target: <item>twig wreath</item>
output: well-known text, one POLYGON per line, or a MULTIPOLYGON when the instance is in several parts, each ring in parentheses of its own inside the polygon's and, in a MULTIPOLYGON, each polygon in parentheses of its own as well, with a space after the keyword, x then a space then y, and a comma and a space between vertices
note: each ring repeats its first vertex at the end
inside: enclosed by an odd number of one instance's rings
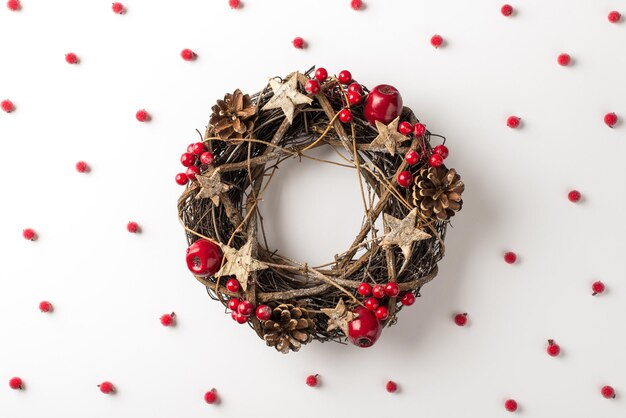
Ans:
POLYGON ((403 107, 401 95, 393 86, 379 85, 370 90, 353 80, 348 70, 330 77, 324 68, 312 69, 303 74, 295 72, 284 78, 275 77, 259 92, 250 96, 238 90, 217 101, 202 141, 191 145, 181 159, 188 172, 177 175, 177 182, 187 185, 178 202, 179 218, 186 231, 188 243, 187 264, 192 273, 205 287, 212 298, 221 302, 230 312, 236 322, 249 324, 268 345, 283 353, 298 350, 311 340, 344 342, 348 340, 360 347, 369 347, 379 338, 383 327, 394 324, 401 307, 413 304, 422 286, 437 276, 437 264, 444 254, 444 238, 450 218, 461 209, 464 184, 455 170, 446 168, 443 162, 448 153, 443 137, 431 134, 408 107, 403 107), (339 164, 356 170, 355 187, 359 187, 364 210, 362 225, 351 246, 328 263, 316 267, 282 256, 268 245, 258 203, 269 186, 281 162, 291 158, 307 158, 324 163, 339 164), (343 162, 322 160, 311 156, 306 152, 320 146, 331 146, 343 162), (381 215, 384 231, 378 231, 374 224, 381 215), (432 148, 431 137, 439 137, 443 143, 432 148))

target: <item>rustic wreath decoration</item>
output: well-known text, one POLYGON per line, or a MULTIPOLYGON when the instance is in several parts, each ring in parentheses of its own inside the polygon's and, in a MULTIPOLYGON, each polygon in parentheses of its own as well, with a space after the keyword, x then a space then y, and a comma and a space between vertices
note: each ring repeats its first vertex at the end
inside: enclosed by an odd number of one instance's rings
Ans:
POLYGON ((206 288, 210 297, 221 302, 238 323, 248 323, 268 345, 283 353, 297 351, 311 340, 344 342, 348 340, 360 347, 369 347, 379 338, 383 327, 394 324, 401 307, 412 305, 422 286, 437 276, 437 264, 444 254, 444 238, 450 218, 461 209, 464 185, 455 170, 446 168, 443 162, 449 152, 443 144, 431 147, 431 138, 446 139, 429 132, 408 107, 403 107, 401 95, 393 86, 379 85, 370 90, 353 80, 348 70, 331 77, 321 68, 303 73, 295 72, 284 78, 275 77, 259 92, 250 96, 237 89, 215 105, 202 141, 191 145, 180 159, 188 172, 177 175, 177 181, 187 186, 178 201, 179 218, 185 229, 189 246, 186 259, 189 269, 206 288), (327 264, 314 266, 282 256, 267 243, 258 204, 282 161, 291 158, 309 158, 324 163, 340 164, 355 170, 355 187, 360 188, 364 211, 362 226, 350 247, 327 264), (344 163, 316 159, 306 152, 320 146, 332 146, 344 163), (379 231, 374 223, 382 216, 383 231, 379 231))

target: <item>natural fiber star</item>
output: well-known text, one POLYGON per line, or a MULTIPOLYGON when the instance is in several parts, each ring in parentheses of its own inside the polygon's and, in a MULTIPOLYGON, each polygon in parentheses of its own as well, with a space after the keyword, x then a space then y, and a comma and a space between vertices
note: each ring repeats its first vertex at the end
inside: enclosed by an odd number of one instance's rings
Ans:
POLYGON ((340 299, 335 308, 322 308, 321 311, 329 317, 327 324, 328 324, 327 331, 331 331, 338 328, 342 330, 346 336, 348 333, 348 323, 357 317, 357 315, 351 311, 347 309, 344 303, 343 299, 340 299))
MULTIPOLYGON (((246 291, 248 286, 248 279, 251 272, 260 270, 267 269, 267 265, 260 261, 252 258, 252 250, 253 240, 251 239, 246 242, 238 251, 226 245, 222 244, 220 245, 224 253, 225 261, 221 269, 215 274, 219 277, 224 276, 234 275, 239 282, 243 290, 246 291)), ((255 241, 253 245, 257 245, 255 241)))
POLYGON ((281 83, 274 79, 270 79, 269 82, 274 94, 272 98, 263 106, 262 110, 281 108, 283 111, 290 124, 292 123, 295 109, 297 105, 304 104, 308 104, 312 103, 312 99, 299 92, 297 88, 297 78, 298 72, 290 74, 284 83, 281 83))
POLYGON ((398 132, 399 116, 387 125, 375 120, 377 130, 379 133, 377 137, 371 142, 371 149, 374 151, 382 151, 386 150, 393 156, 395 155, 398 145, 408 140, 408 137, 398 132))
POLYGON ((210 198, 216 207, 220 204, 220 194, 229 190, 230 190, 231 186, 221 182, 221 176, 218 169, 204 175, 196 175, 196 178, 200 184, 201 188, 195 198, 197 199, 210 198))
POLYGON ((418 209, 414 208, 404 219, 400 220, 386 213, 384 215, 384 220, 391 230, 386 234, 381 243, 382 247, 388 247, 392 245, 396 245, 400 247, 405 259, 404 264, 408 261, 411 251, 412 246, 414 242, 431 238, 429 234, 416 227, 416 222, 418 209))

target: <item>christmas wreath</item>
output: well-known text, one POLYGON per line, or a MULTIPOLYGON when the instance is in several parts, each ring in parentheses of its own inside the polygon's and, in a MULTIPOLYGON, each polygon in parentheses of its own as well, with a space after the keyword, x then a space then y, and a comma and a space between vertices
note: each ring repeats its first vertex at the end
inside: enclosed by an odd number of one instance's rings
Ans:
POLYGON ((250 96, 237 89, 215 103, 202 141, 190 145, 180 159, 187 171, 177 176, 177 183, 187 186, 178 201, 179 218, 185 229, 189 246, 185 257, 188 267, 212 298, 221 302, 236 322, 249 325, 270 346, 283 353, 297 351, 311 340, 344 342, 348 340, 359 347, 370 347, 379 337, 383 327, 394 324, 401 307, 412 305, 422 286, 437 275, 437 264, 444 254, 444 238, 450 218, 461 209, 464 185, 456 171, 443 165, 448 153, 444 137, 430 133, 409 108, 403 107, 401 94, 391 85, 378 85, 370 90, 353 80, 348 70, 331 77, 323 67, 303 73, 295 72, 284 78, 275 77, 259 92, 250 96), (266 243, 258 203, 282 161, 292 158, 313 158, 306 152, 320 146, 333 147, 348 166, 356 170, 355 187, 359 187, 364 207, 363 223, 351 246, 327 264, 314 267, 281 255, 266 243), (382 216, 383 231, 376 230, 375 223, 382 216), (431 147, 433 136, 443 143, 431 147))

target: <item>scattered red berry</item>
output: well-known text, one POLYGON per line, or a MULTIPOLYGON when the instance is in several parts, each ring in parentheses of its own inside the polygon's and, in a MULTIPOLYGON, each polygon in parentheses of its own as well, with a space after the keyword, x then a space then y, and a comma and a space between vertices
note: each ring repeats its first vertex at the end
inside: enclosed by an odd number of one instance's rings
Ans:
POLYGON ((507 119, 507 126, 510 128, 515 128, 519 127, 520 123, 520 118, 516 116, 509 116, 507 119))
POLYGON ((385 295, 389 297, 397 297, 399 293, 399 287, 397 283, 395 282, 390 282, 386 284, 385 289, 385 295))
POLYGON ((320 86, 319 81, 315 79, 311 79, 310 81, 309 79, 305 85, 305 89, 307 93, 312 94, 318 94, 320 91, 320 86))
POLYGON ((113 384, 111 382, 105 381, 98 385, 98 386, 101 392, 105 394, 110 394, 114 392, 115 392, 115 388, 113 384))
POLYGON ((138 233, 140 230, 138 223, 133 221, 129 221, 131 222, 128 222, 127 227, 128 232, 133 233, 138 233))
POLYGON ((609 22, 614 23, 615 23, 619 22, 621 18, 621 14, 617 11, 612 11, 608 14, 608 18, 609 22))
POLYGON ((9 10, 14 11, 19 11, 21 8, 21 4, 19 0, 10 0, 7 2, 7 6, 9 10))
POLYGON ((397 182, 399 186, 404 187, 409 187, 413 182, 413 175, 408 171, 403 171, 398 174, 397 178, 397 182))
POLYGON ((413 305, 416 299, 414 294, 411 292, 407 292, 402 295, 400 300, 403 306, 409 306, 413 305))
POLYGON ((196 175, 200 174, 200 170, 198 167, 194 166, 191 166, 187 168, 186 174, 189 180, 193 180, 192 181, 196 179, 196 175))
POLYGON ((443 38, 439 35, 437 34, 432 36, 430 41, 432 46, 436 48, 439 48, 443 43, 443 38))
POLYGON ((293 46, 298 49, 302 49, 305 47, 305 43, 302 37, 295 37, 292 42, 293 46))
POLYGON ((507 401, 506 399, 504 406, 506 410, 510 412, 514 412, 517 410, 518 406, 518 405, 516 401, 512 399, 508 399, 507 401))
POLYGON ((392 393, 396 392, 397 390, 397 384, 393 381, 388 381, 386 384, 386 388, 387 392, 392 393))
POLYGON ((601 393, 604 398, 609 399, 615 398, 616 396, 614 388, 608 385, 606 385, 601 388, 601 393))
POLYGON ((507 16, 511 16, 513 12, 513 8, 511 5, 507 4, 506 4, 501 7, 501 11, 502 15, 507 16))
POLYGON ((185 173, 179 173, 175 176, 175 180, 177 184, 181 185, 185 185, 189 182, 188 178, 185 173))
MULTIPOLYGON (((236 298, 231 298, 228 303, 228 308, 232 311, 236 311, 238 306, 240 302, 240 299, 236 298)), ((262 304, 261 306, 263 306, 262 304)))
POLYGON ((227 290, 234 293, 234 292, 238 292, 240 289, 240 283, 235 279, 230 279, 226 282, 226 286, 227 290))
POLYGON ((197 158, 195 154, 188 152, 182 154, 180 160, 182 165, 186 167, 188 167, 193 166, 196 162, 197 158))
POLYGON ((80 161, 76 163, 75 167, 77 172, 82 173, 86 173, 89 171, 89 167, 86 162, 82 161, 80 161))
POLYGON ((370 284, 363 282, 362 282, 359 286, 357 290, 360 295, 366 297, 370 296, 372 291, 372 288, 370 284))
POLYGON ((566 53, 563 53, 559 55, 557 59, 558 64, 562 66, 566 66, 570 64, 571 60, 571 59, 570 55, 566 53))
POLYGON ((511 251, 504 253, 504 261, 509 264, 511 264, 515 263, 517 259, 517 255, 513 252, 509 252, 511 251))
POLYGON ((248 322, 249 316, 249 315, 242 314, 241 312, 233 312, 231 315, 236 322, 240 324, 244 324, 248 322))
POLYGON ((455 315, 454 320, 455 324, 459 326, 465 326, 467 322, 467 313, 460 313, 455 315))
POLYGON ((14 377, 9 380, 9 384, 10 388, 15 390, 19 390, 23 389, 24 386, 23 381, 21 378, 17 377, 14 377))
POLYGON ((420 137, 424 135, 426 132, 426 127, 424 124, 420 123, 416 123, 414 126, 414 133, 416 137, 420 137))
POLYGON ((317 69, 315 73, 315 77, 318 81, 322 82, 326 80, 328 77, 328 73, 326 69, 322 67, 321 67, 317 69))
POLYGON ((150 120, 151 118, 149 114, 145 109, 141 109, 136 112, 136 119, 140 122, 146 122, 150 120))
POLYGON ((9 113, 13 111, 14 111, 15 107, 12 101, 7 99, 1 101, 0 104, 0 106, 4 112, 9 113))
POLYGON ((339 113, 339 118, 341 122, 345 123, 349 123, 353 120, 353 116, 351 111, 348 109, 342 109, 339 113))
POLYGON ((253 312, 254 310, 254 306, 251 302, 246 300, 242 300, 239 304, 237 308, 238 313, 239 313, 246 316, 246 317, 250 316, 253 312))
POLYGON ((53 306, 50 302, 46 301, 43 301, 39 303, 39 308, 41 312, 47 313, 52 312, 53 308, 53 306))
POLYGON ((240 8, 241 4, 240 0, 229 0, 229 2, 228 2, 231 9, 236 9, 240 8))
POLYGON ((375 311, 377 310, 379 306, 379 302, 377 298, 371 297, 372 298, 368 298, 365 302, 365 305, 366 309, 371 311, 375 311))
POLYGON ((272 309, 267 305, 262 304, 257 307, 256 311, 256 315, 257 319, 262 320, 262 321, 270 319, 272 311, 272 309))
POLYGON ((605 286, 602 281, 597 281, 592 284, 592 295, 595 296, 595 295, 603 293, 605 290, 605 286))
POLYGON ((404 135, 409 135, 413 130, 413 126, 410 122, 404 121, 399 124, 398 129, 399 132, 404 135))
POLYGON ((375 312, 375 315, 377 319, 382 321, 387 319, 388 315, 388 308, 384 306, 381 306, 377 308, 375 312))
POLYGON ((577 190, 573 190, 568 193, 568 200, 574 203, 579 202, 581 199, 581 193, 577 190))
POLYGON ((360 103, 362 99, 362 95, 360 93, 356 92, 348 92, 348 102, 352 105, 354 106, 360 103))
POLYGON ((318 384, 318 375, 308 375, 306 379, 306 384, 311 387, 316 387, 318 384))
POLYGON ((345 85, 349 84, 352 80, 352 76, 349 70, 343 70, 338 74, 338 78, 339 82, 345 85))
POLYGON ((204 164, 209 165, 213 164, 215 160, 214 155, 212 152, 206 151, 201 154, 200 159, 201 163, 204 164))
POLYGON ((364 93, 363 88, 361 84, 356 82, 352 82, 347 88, 348 92, 355 92, 360 94, 361 96, 364 93))
POLYGON ((547 352, 550 356, 555 357, 559 355, 560 353, 560 346, 553 341, 555 340, 549 339, 548 342, 547 352))
POLYGON ((449 149, 444 145, 438 145, 434 147, 433 152, 440 155, 443 159, 446 159, 448 157, 449 153, 449 149))
POLYGON ((618 123, 618 118, 616 114, 612 112, 613 113, 608 113, 604 116, 604 120, 605 124, 611 128, 618 123))
POLYGON ((117 14, 123 14, 125 11, 125 9, 122 3, 118 2, 114 2, 112 5, 112 11, 117 14))
POLYGON ((214 388, 204 394, 204 399, 207 404, 214 404, 217 400, 217 392, 215 388, 214 388))
POLYGON ((173 312, 170 314, 165 314, 160 317, 160 321, 162 325, 167 327, 175 325, 174 324, 176 314, 173 312))
POLYGON ((352 0, 351 3, 351 5, 352 9, 357 11, 362 9, 363 5, 363 4, 362 0, 352 0))
POLYGON ((80 61, 79 60, 76 54, 70 52, 65 55, 65 59, 67 63, 72 64, 76 64, 80 61))
POLYGON ((23 238, 27 240, 34 241, 37 239, 37 235, 35 231, 31 228, 27 228, 23 230, 23 238))
POLYGON ((432 167, 441 167, 439 166, 443 165, 443 157, 439 154, 435 153, 431 155, 429 159, 429 165, 432 167))
POLYGON ((195 60, 197 56, 193 50, 185 48, 187 49, 183 49, 180 54, 182 59, 186 61, 190 61, 195 60))
POLYGON ((372 294, 374 297, 379 299, 384 297, 385 295, 384 286, 380 285, 381 284, 376 284, 372 289, 372 294))
POLYGON ((410 165, 414 165, 418 163, 420 158, 418 153, 416 151, 412 150, 405 154, 405 161, 410 165))

